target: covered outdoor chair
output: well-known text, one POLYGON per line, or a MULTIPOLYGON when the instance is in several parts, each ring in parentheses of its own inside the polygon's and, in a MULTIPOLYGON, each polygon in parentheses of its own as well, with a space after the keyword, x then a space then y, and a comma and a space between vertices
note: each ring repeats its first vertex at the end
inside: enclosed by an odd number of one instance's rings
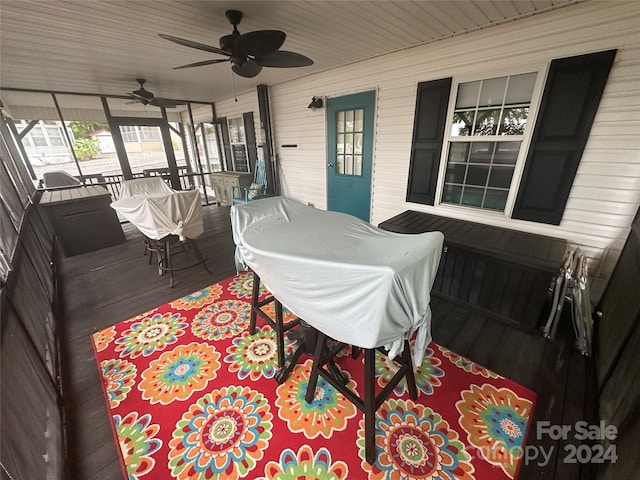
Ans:
POLYGON ((255 199, 266 195, 267 191, 267 184, 265 162, 260 160, 255 163, 254 179, 250 186, 231 186, 231 191, 232 205, 237 204, 243 204, 255 199))
POLYGON ((159 274, 169 273, 170 277, 169 287, 173 287, 174 280, 173 272, 201 265, 211 275, 206 263, 206 257, 202 256, 195 239, 204 232, 202 209, 199 192, 195 190, 175 191, 168 187, 160 177, 130 180, 122 182, 121 195, 119 200, 111 204, 112 208, 129 221, 145 236, 147 249, 151 252, 157 254, 159 274), (178 267, 174 266, 172 256, 172 244, 177 241, 184 247, 190 249, 195 257, 195 262, 187 265, 178 267))

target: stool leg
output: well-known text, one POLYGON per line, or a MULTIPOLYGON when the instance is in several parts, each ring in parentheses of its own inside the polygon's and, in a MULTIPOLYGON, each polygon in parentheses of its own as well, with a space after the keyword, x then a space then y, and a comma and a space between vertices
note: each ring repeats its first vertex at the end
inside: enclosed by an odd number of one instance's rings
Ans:
POLYGON ((375 404, 376 400, 375 389, 375 349, 365 349, 364 366, 364 409, 365 431, 365 454, 366 460, 369 464, 374 465, 376 458, 375 433, 375 404))
POLYGON ((207 266, 206 261, 203 257, 195 240, 193 239, 189 239, 189 243, 191 247, 198 262, 202 263, 203 266, 206 272, 210 275, 211 275, 211 273, 207 266))
POLYGON ((170 241, 168 238, 165 242, 165 252, 166 268, 168 269, 170 277, 169 286, 171 288, 173 288, 174 284, 174 278, 171 257, 170 245, 170 241))
POLYGON ((323 363, 323 355, 326 345, 326 335, 318 330, 318 335, 314 355, 313 364, 309 380, 305 397, 306 402, 310 404, 312 403, 314 398, 319 371, 323 363))
POLYGON ((277 300, 275 300, 276 329, 277 342, 278 352, 278 367, 282 368, 284 364, 285 355, 284 340, 284 331, 283 312, 283 308, 281 303, 277 300))
POLYGON ((253 274, 252 298, 251 305, 250 324, 249 331, 252 336, 256 333, 256 324, 258 303, 260 287, 260 278, 254 271, 253 274))
POLYGON ((405 340, 405 343, 402 355, 404 363, 407 365, 407 371, 405 376, 409 393, 410 398, 416 400, 418 395, 415 380, 415 376, 410 347, 408 340, 405 340))

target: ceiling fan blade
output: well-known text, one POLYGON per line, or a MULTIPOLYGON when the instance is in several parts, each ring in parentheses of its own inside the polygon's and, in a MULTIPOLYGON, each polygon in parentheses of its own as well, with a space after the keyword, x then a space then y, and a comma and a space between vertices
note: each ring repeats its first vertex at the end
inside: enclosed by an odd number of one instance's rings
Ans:
POLYGON ((261 57, 271 53, 279 49, 283 44, 286 38, 286 34, 284 32, 276 30, 261 30, 246 33, 239 36, 235 41, 234 47, 257 57, 261 57))
POLYGON ((137 98, 141 99, 145 99, 147 100, 153 98, 153 93, 144 89, 141 89, 131 92, 131 95, 137 98))
POLYGON ((154 97, 150 102, 152 105, 160 107, 170 108, 174 108, 177 106, 187 104, 184 102, 167 98, 159 97, 154 97))
POLYGON ((248 60, 241 65, 242 66, 236 65, 232 65, 233 72, 240 76, 247 78, 252 78, 258 75, 261 71, 262 67, 252 60, 248 60))
POLYGON ((279 50, 266 55, 256 58, 256 63, 264 67, 287 68, 309 66, 313 64, 312 60, 304 55, 293 52, 279 50))
POLYGON ((132 92, 128 94, 130 97, 132 99, 145 105, 148 104, 152 97, 148 97, 141 95, 140 95, 135 92, 132 92))
POLYGON ((215 47, 184 39, 164 34, 159 34, 160 37, 175 43, 189 47, 194 48, 212 53, 215 53, 223 55, 230 56, 231 52, 226 51, 222 49, 215 47))
POLYGON ((195 67, 208 65, 220 63, 229 61, 229 59, 213 59, 215 60, 210 60, 198 62, 193 63, 175 67, 172 68, 174 69, 181 69, 195 67))

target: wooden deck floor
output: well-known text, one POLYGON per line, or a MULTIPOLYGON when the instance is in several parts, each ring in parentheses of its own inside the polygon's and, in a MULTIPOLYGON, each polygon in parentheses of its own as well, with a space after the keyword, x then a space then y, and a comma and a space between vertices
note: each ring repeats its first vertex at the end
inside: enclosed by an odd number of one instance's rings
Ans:
MULTIPOLYGON (((127 243, 76 256, 59 259, 59 313, 62 319, 61 342, 66 423, 68 442, 69 478, 80 480, 114 480, 123 478, 111 429, 90 338, 92 333, 235 274, 233 258, 234 246, 231 234, 229 207, 204 206, 205 233, 197 240, 202 253, 207 256, 211 277, 200 266, 177 274, 174 288, 169 289, 167 277, 158 277, 156 267, 148 264, 143 254, 142 237, 129 223, 123 225, 127 239, 127 243)), ((593 396, 594 382, 590 362, 573 351, 569 328, 562 328, 556 341, 547 341, 538 334, 526 334, 475 312, 472 309, 435 297, 432 301, 434 341, 538 392, 534 421, 546 420, 553 424, 572 424, 581 419, 591 420, 594 414, 593 396)), ((566 455, 562 445, 547 438, 536 439, 535 421, 527 444, 553 451, 550 462, 541 466, 539 458, 523 465, 519 479, 588 479, 592 477, 592 470, 563 462, 566 455)))

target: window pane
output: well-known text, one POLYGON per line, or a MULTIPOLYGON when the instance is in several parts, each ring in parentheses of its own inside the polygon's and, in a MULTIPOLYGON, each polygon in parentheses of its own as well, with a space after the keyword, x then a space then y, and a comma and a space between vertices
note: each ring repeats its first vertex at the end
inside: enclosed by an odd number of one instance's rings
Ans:
POLYGON ((230 141, 233 142, 244 142, 245 138, 244 127, 242 118, 236 118, 228 120, 229 133, 230 141))
POLYGON ((505 191, 488 189, 486 193, 483 207, 489 209, 503 211, 506 205, 508 191, 505 191))
POLYGON ((447 168, 446 176, 445 181, 448 183, 453 183, 464 184, 465 175, 466 171, 466 164, 449 164, 447 168))
POLYGON ((467 170, 466 184, 469 185, 485 186, 487 182, 487 179, 489 171, 489 166, 478 166, 470 165, 467 170))
POLYGON ((248 172, 249 170, 246 147, 244 144, 235 144, 231 146, 232 150, 234 170, 241 172, 248 172))
POLYGON ((345 116, 344 112, 339 112, 337 113, 336 126, 336 130, 339 134, 339 132, 344 132, 344 118, 345 116))
POLYGON ((493 153, 496 143, 497 142, 473 142, 471 145, 471 152, 469 162, 472 163, 490 163, 492 159, 493 153))
POLYGON ((337 149, 337 153, 342 154, 340 153, 345 153, 345 135, 343 134, 338 134, 337 137, 336 147, 337 149))
POLYGON ((354 130, 354 110, 350 110, 345 112, 345 130, 346 132, 350 132, 354 130))
POLYGON ((474 108, 477 104, 479 87, 480 87, 480 81, 474 81, 472 82, 461 83, 458 87, 458 91, 455 108, 460 109, 474 108))
POLYGON ((509 78, 509 85, 505 102, 507 105, 523 103, 530 103, 535 83, 537 76, 536 72, 512 76, 509 78))
POLYGON ((470 136, 472 133, 472 129, 474 122, 475 114, 475 110, 468 110, 454 113, 451 135, 454 136, 470 136))
POLYGON ((461 203, 464 205, 480 207, 482 206, 484 191, 484 189, 480 188, 469 187, 465 187, 464 190, 461 203))
POLYGON ((515 165, 519 151, 520 146, 521 142, 498 142, 496 150, 494 157, 493 162, 499 164, 515 165))
POLYGON ((482 85, 481 92, 478 103, 478 107, 488 107, 502 105, 504 97, 507 80, 507 77, 500 77, 498 78, 483 80, 482 85))
POLYGON ((31 131, 30 133, 34 146, 39 147, 46 147, 47 145, 46 139, 43 131, 41 125, 36 125, 31 131))
POLYGON ((354 153, 361 154, 362 152, 362 133, 358 133, 354 135, 354 153))
POLYGON ((513 167, 493 166, 490 174, 488 186, 495 187, 504 188, 509 189, 513 173, 513 167))
POLYGON ((345 153, 354 153, 354 145, 353 147, 354 141, 354 135, 352 133, 344 135, 345 147, 345 153))
POLYGON ((345 174, 352 175, 353 173, 353 156, 351 155, 345 155, 345 174))
POLYGON ((339 174, 344 174, 344 155, 337 155, 336 173, 339 174))
POLYGON ((355 155, 354 158, 354 175, 362 176, 362 156, 360 155, 355 155))
POLYGON ((506 108, 503 112, 499 134, 502 135, 523 135, 526 125, 529 111, 529 107, 517 107, 515 108, 506 108))
POLYGON ((449 151, 449 162, 461 162, 463 163, 467 161, 470 145, 467 143, 451 143, 449 151))
POLYGON ((456 204, 460 204, 462 191, 462 187, 453 185, 445 184, 443 194, 443 202, 456 204))
POLYGON ((47 133, 52 146, 64 146, 64 144, 61 131, 56 127, 54 127, 48 126, 47 128, 46 126, 47 133))
POLYGON ((363 119, 364 111, 363 109, 359 109, 355 111, 355 130, 358 131, 363 131, 363 119))
POLYGON ((478 111, 475 123, 474 132, 473 134, 477 136, 488 135, 494 135, 496 132, 496 125, 500 117, 500 109, 490 109, 488 110, 480 110, 478 111))

